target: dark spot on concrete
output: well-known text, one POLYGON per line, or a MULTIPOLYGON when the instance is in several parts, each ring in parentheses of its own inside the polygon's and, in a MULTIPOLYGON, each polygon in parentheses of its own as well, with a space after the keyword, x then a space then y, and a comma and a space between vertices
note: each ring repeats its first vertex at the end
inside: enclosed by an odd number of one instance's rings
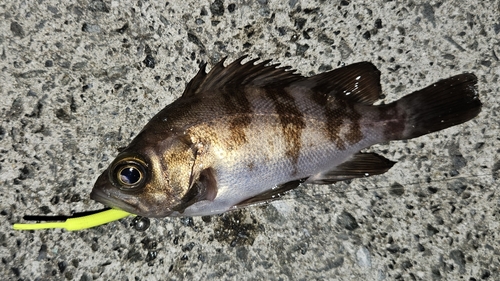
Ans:
POLYGON ((447 36, 443 36, 443 38, 458 49, 458 50, 463 52, 466 51, 463 47, 456 42, 452 37, 445 35, 447 36))
POLYGON ((47 250, 48 248, 46 244, 42 244, 40 247, 37 258, 36 260, 38 261, 43 260, 47 258, 47 250))
POLYGON ((403 195, 405 190, 404 191, 404 186, 396 182, 392 185, 391 186, 389 192, 390 194, 395 196, 399 196, 403 195))
POLYGON ((296 55, 299 56, 303 56, 305 53, 310 47, 308 44, 302 44, 304 45, 296 43, 296 55))
POLYGON ((282 224, 286 223, 286 220, 273 205, 269 204, 270 205, 264 205, 264 207, 266 210, 264 214, 266 218, 268 221, 269 222, 273 224, 284 225, 282 224))
POLYGON ((64 109, 60 108, 54 113, 56 113, 56 117, 61 120, 65 122, 69 122, 71 121, 71 117, 64 109))
POLYGON ((304 39, 310 39, 311 37, 308 32, 308 30, 304 30, 302 33, 304 39))
POLYGON ((236 250, 236 257, 241 260, 241 261, 246 262, 248 257, 248 249, 245 247, 238 247, 236 250))
POLYGON ((53 212, 51 210, 48 206, 43 206, 39 207, 39 208, 41 212, 42 213, 46 215, 53 212))
POLYGON ((224 2, 221 0, 215 0, 210 6, 210 10, 213 16, 223 16, 224 14, 224 2))
POLYGON ((369 40, 371 38, 371 34, 370 31, 365 31, 367 32, 363 33, 362 37, 367 40, 369 40))
POLYGON ((149 54, 148 54, 144 60, 143 59, 143 64, 144 62, 145 66, 153 69, 155 66, 155 60, 153 56, 149 54))
POLYGON ((15 267, 11 267, 12 272, 13 272, 16 277, 20 277, 20 272, 19 268, 15 267))
POLYGON ((466 260, 464 255, 462 251, 457 249, 458 250, 452 250, 450 253, 450 258, 454 260, 454 261, 459 267, 459 271, 461 274, 465 273, 465 268, 466 260))
POLYGON ((382 22, 382 20, 380 19, 376 19, 375 22, 375 28, 380 29, 383 27, 382 22))
POLYGON ((432 224, 427 224, 426 231, 427 229, 427 235, 429 236, 433 236, 435 234, 439 233, 439 230, 431 225, 432 224))
POLYGON ((350 57, 350 56, 353 52, 352 48, 350 48, 346 41, 343 39, 342 39, 337 46, 339 51, 341 55, 342 60, 345 60, 350 57))
POLYGON ((181 250, 184 252, 190 251, 194 248, 196 244, 193 242, 191 242, 183 246, 181 250))
POLYGON ((252 219, 252 223, 244 223, 249 219, 246 211, 242 210, 227 213, 217 218, 215 222, 216 226, 214 228, 214 238, 221 243, 226 243, 233 247, 239 245, 246 245, 251 246, 253 243, 257 235, 263 230, 263 226, 257 223, 256 220, 252 219))
POLYGON ((481 269, 481 279, 485 280, 489 278, 491 275, 490 271, 486 269, 481 269))
POLYGON ((236 5, 234 3, 230 3, 232 4, 229 4, 227 8, 230 13, 233 13, 236 9, 236 5))
POLYGON ((432 266, 431 268, 431 272, 433 277, 433 281, 434 279, 436 280, 440 280, 442 276, 439 269, 439 266, 432 266))
POLYGON ((455 180, 449 184, 450 189, 454 191, 457 195, 461 195, 467 188, 467 187, 463 182, 459 180, 455 180))
POLYGON ((77 107, 75 100, 73 96, 71 96, 70 99, 70 110, 73 114, 74 112, 75 114, 77 107))
POLYGON ((463 156, 458 145, 459 144, 453 143, 449 145, 448 145, 447 149, 452 161, 453 167, 454 169, 459 170, 467 165, 467 161, 463 156))
POLYGON ((57 263, 58 268, 60 272, 61 273, 62 273, 66 270, 67 266, 67 262, 65 261, 61 261, 57 263))
POLYGON ((334 45, 335 42, 334 39, 329 38, 328 35, 324 34, 325 33, 320 33, 318 36, 318 41, 321 42, 325 43, 329 45, 334 45))
POLYGON ((145 261, 147 262, 149 266, 152 266, 153 264, 152 262, 156 259, 158 255, 158 251, 156 251, 150 250, 152 251, 148 251, 148 253, 146 255, 145 261))
POLYGON ((405 28, 401 26, 398 26, 397 29, 401 36, 405 36, 406 34, 405 28))
POLYGON ((125 33, 128 29, 129 28, 129 24, 127 23, 125 23, 122 27, 116 30, 116 32, 120 33, 121 34, 125 33))
POLYGON ((399 246, 395 244, 392 244, 390 245, 385 249, 389 252, 393 254, 395 254, 399 252, 400 252, 400 248, 399 246))
POLYGON ((33 166, 28 164, 27 164, 22 168, 20 170, 20 174, 17 179, 22 180, 24 180, 29 178, 33 178, 34 176, 34 172, 35 170, 33 166))
POLYGON ((480 62, 480 64, 486 67, 491 67, 492 63, 492 62, 488 60, 484 60, 480 62))
POLYGON ((14 73, 14 76, 17 77, 27 79, 38 77, 42 74, 46 73, 46 71, 44 70, 33 70, 22 73, 14 73))
POLYGON ((58 204, 60 200, 59 197, 60 196, 55 195, 57 196, 52 197, 50 201, 52 205, 54 205, 58 204))
POLYGON ((492 169, 492 173, 493 179, 497 180, 500 179, 500 160, 498 161, 493 165, 492 169))
POLYGON ((307 19, 303 18, 299 18, 295 19, 295 24, 294 24, 296 28, 300 30, 303 29, 307 21, 307 19))
POLYGON ((127 261, 133 262, 137 262, 143 260, 141 252, 136 249, 137 248, 133 248, 128 252, 126 257, 127 261))
POLYGON ((500 33, 500 23, 497 23, 493 24, 493 29, 496 35, 500 33))
POLYGON ((345 211, 344 211, 338 216, 337 220, 337 224, 343 228, 351 231, 356 229, 360 227, 359 226, 356 220, 349 212, 345 211))
POLYGON ((344 262, 344 258, 342 257, 338 257, 338 258, 332 261, 329 258, 328 263, 328 264, 330 268, 337 268, 342 266, 344 262))
POLYGON ((73 203, 79 202, 82 201, 80 194, 73 194, 70 199, 70 202, 73 203))
POLYGON ((10 29, 14 36, 16 36, 21 37, 21 38, 25 36, 25 33, 22 26, 19 23, 15 22, 11 22, 10 29))
POLYGON ((188 41, 194 43, 196 45, 201 49, 205 50, 205 47, 198 38, 197 36, 192 33, 188 32, 188 41))
POLYGON ((322 63, 318 69, 319 72, 326 72, 331 70, 334 68, 331 65, 323 64, 322 63))
POLYGON ((87 66, 87 62, 85 61, 81 61, 83 62, 78 62, 74 64, 73 63, 72 69, 73 71, 77 71, 82 69, 86 67, 87 66))
POLYGON ((180 220, 180 221, 184 226, 191 227, 195 227, 194 222, 192 217, 182 217, 180 220))
POLYGON ((12 119, 18 118, 21 114, 23 111, 23 102, 22 98, 19 97, 14 100, 9 111, 9 114, 12 119))
POLYGON ((422 11, 423 17, 433 24, 434 27, 436 27, 435 19, 434 8, 428 3, 424 3, 423 5, 423 9, 422 11))
POLYGON ((110 11, 109 7, 101 0, 93 0, 95 1, 91 1, 88 6, 88 9, 93 12, 100 12, 109 13, 110 11))
POLYGON ((455 58, 456 57, 452 54, 447 54, 449 53, 443 55, 444 60, 445 59, 450 60, 454 60, 455 58))
POLYGON ((84 23, 82 26, 82 30, 83 32, 94 33, 100 33, 101 31, 101 27, 98 25, 94 24, 90 24, 84 23))
POLYGON ((430 192, 429 193, 433 194, 437 193, 438 189, 434 187, 430 186, 426 189, 430 192))

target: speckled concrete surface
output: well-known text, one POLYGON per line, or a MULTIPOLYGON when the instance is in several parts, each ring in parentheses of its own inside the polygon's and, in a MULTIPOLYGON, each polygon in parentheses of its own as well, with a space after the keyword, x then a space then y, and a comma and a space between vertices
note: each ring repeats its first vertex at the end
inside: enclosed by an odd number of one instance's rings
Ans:
POLYGON ((500 1, 449 1, 420 3, 412 1, 375 1, 371 4, 358 4, 354 1, 196 1, 78 1, 67 5, 65 1, 3 1, 0 5, 0 181, 0 275, 5 280, 436 280, 499 280, 500 256, 500 194, 499 190, 500 164, 499 147, 500 1), (371 61, 380 68, 386 99, 393 100, 440 79, 464 72, 474 72, 479 78, 480 97, 484 104, 483 112, 472 122, 410 141, 378 145, 371 149, 399 163, 385 175, 329 186, 307 186, 290 193, 283 201, 213 217, 153 220, 147 232, 137 232, 130 226, 131 218, 79 233, 56 230, 17 232, 10 229, 12 223, 21 221, 24 214, 53 215, 102 208, 88 197, 94 181, 103 169, 155 113, 180 95, 202 60, 213 64, 226 55, 231 61, 244 54, 274 59, 309 75, 359 61, 371 61))

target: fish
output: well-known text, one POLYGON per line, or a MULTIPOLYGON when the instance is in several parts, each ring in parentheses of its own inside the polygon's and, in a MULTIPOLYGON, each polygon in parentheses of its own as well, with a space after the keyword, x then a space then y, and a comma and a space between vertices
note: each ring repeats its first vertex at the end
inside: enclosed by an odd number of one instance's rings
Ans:
POLYGON ((382 98, 381 73, 371 62, 360 62, 308 77, 299 74, 289 66, 281 67, 270 60, 250 59, 245 63, 246 55, 225 66, 225 57, 206 73, 206 63, 200 65, 200 70, 188 84, 180 97, 156 114, 98 178, 90 194, 90 198, 107 206, 120 209, 144 217, 208 216, 254 205, 263 204, 281 198, 283 194, 302 185, 313 184, 332 184, 339 181, 382 174, 387 171, 396 163, 375 153, 360 152, 374 144, 415 138, 469 121, 480 113, 482 104, 478 96, 477 77, 471 73, 464 73, 442 80, 393 102, 374 104, 382 98))

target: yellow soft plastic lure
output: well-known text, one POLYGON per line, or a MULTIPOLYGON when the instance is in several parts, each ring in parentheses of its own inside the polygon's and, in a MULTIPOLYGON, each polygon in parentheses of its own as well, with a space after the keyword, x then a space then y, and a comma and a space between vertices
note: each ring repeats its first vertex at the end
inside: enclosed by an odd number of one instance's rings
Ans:
POLYGON ((69 218, 62 222, 56 222, 36 223, 28 224, 18 223, 13 225, 13 230, 31 230, 48 229, 61 228, 65 229, 69 231, 75 231, 80 230, 87 229, 105 224, 111 222, 124 218, 133 214, 117 209, 110 209, 101 212, 85 216, 73 218, 69 218))

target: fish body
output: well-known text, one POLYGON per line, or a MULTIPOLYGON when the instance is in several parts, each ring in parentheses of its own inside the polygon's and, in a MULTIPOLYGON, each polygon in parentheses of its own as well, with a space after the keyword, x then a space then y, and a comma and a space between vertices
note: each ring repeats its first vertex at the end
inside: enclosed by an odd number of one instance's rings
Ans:
POLYGON ((91 198, 109 206, 147 217, 211 215, 275 199, 284 192, 297 187, 301 183, 329 184, 337 181, 384 173, 395 163, 373 153, 358 152, 376 143, 413 138, 468 121, 480 113, 481 103, 477 96, 477 78, 472 74, 462 74, 443 80, 392 103, 378 106, 372 104, 381 97, 380 72, 371 63, 362 62, 310 77, 303 77, 286 67, 278 68, 267 61, 256 64, 254 59, 242 65, 243 57, 225 67, 224 60, 215 65, 207 75, 204 65, 186 88, 182 96, 155 115, 130 144, 116 158, 98 179, 91 193, 91 198))

